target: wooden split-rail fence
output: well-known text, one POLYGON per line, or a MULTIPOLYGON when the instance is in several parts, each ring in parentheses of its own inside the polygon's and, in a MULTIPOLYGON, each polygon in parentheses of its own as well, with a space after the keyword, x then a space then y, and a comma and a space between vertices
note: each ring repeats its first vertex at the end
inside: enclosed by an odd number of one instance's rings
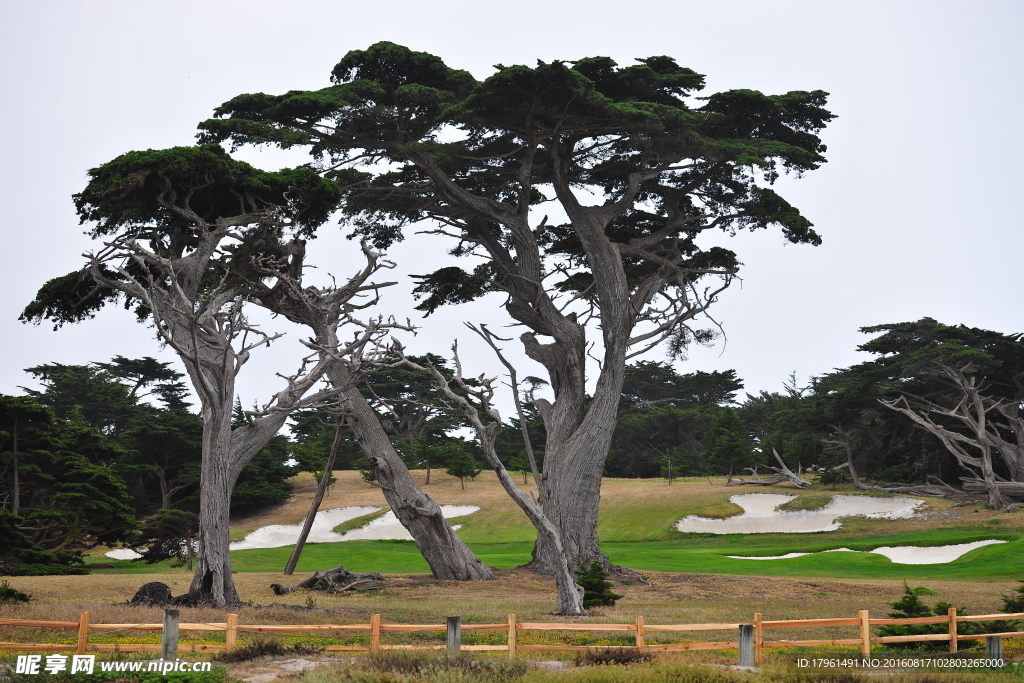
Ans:
POLYGON ((740 665, 760 665, 763 649, 826 646, 860 646, 861 659, 870 659, 872 645, 930 641, 947 642, 950 653, 957 652, 960 641, 986 639, 989 658, 1000 659, 1002 638, 1024 637, 1024 631, 963 635, 958 633, 958 625, 965 622, 1024 620, 1024 613, 958 616, 955 608, 950 608, 947 615, 913 618, 870 618, 868 610, 861 610, 856 618, 765 620, 756 612, 752 623, 647 624, 641 614, 633 623, 557 623, 519 622, 515 614, 509 614, 506 623, 461 623, 460 617, 449 617, 446 624, 384 624, 380 614, 373 614, 367 624, 241 625, 236 614, 228 614, 223 623, 179 623, 178 610, 166 610, 164 623, 126 624, 90 623, 88 612, 82 612, 78 621, 49 621, 0 618, 0 626, 51 629, 77 629, 78 636, 76 644, 0 642, 0 651, 74 651, 78 654, 92 652, 161 652, 164 659, 187 653, 221 653, 238 649, 238 634, 297 633, 332 635, 369 633, 369 644, 364 646, 333 645, 324 647, 325 652, 348 652, 392 650, 440 649, 470 651, 505 651, 511 659, 519 652, 560 652, 615 649, 634 649, 645 652, 712 650, 738 650, 740 665), (553 645, 518 643, 518 634, 524 631, 628 632, 634 634, 634 644, 617 646, 553 645), (846 638, 792 640, 765 636, 765 632, 780 629, 816 629, 826 627, 858 628, 858 637, 846 638), (89 643, 90 632, 101 634, 116 631, 162 631, 162 644, 89 643), (718 631, 736 634, 736 639, 675 643, 647 642, 647 635, 653 633, 698 633, 718 631), (387 633, 433 632, 446 631, 446 643, 413 645, 381 644, 381 635, 387 633), (945 633, 897 636, 872 636, 871 626, 946 624, 945 633), (505 645, 461 645, 461 631, 503 631, 507 633, 505 645), (178 631, 209 631, 225 633, 225 645, 197 644, 178 644, 178 631))

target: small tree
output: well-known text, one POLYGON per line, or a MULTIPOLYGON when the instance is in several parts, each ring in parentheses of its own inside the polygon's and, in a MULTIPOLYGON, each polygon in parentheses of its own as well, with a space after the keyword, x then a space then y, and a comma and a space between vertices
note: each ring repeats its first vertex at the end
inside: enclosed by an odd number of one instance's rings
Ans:
MULTIPOLYGON (((938 616, 945 616, 953 605, 940 601, 932 609, 920 599, 922 595, 935 595, 936 592, 923 586, 912 588, 905 581, 904 594, 898 601, 887 603, 895 610, 887 614, 888 618, 899 619, 938 616)), ((944 623, 934 625, 892 625, 880 627, 878 632, 880 636, 896 636, 919 635, 946 633, 948 628, 944 623)), ((908 642, 888 643, 889 647, 905 649, 926 649, 934 646, 933 642, 924 641, 920 642, 908 642)), ((963 635, 970 635, 981 632, 983 625, 977 623, 969 622, 958 625, 958 634, 963 635)), ((966 615, 968 610, 964 607, 957 609, 957 615, 966 615)))
POLYGON ((449 450, 448 454, 446 473, 450 476, 459 477, 463 491, 465 488, 465 478, 475 478, 482 470, 482 469, 471 454, 460 448, 449 450))
POLYGON ((578 584, 584 589, 583 606, 587 608, 602 606, 613 606, 617 600, 624 596, 611 592, 613 584, 607 580, 608 574, 597 560, 593 560, 589 566, 584 566, 581 562, 577 562, 577 568, 576 572, 578 584))
POLYGON ((199 537, 199 517, 193 513, 179 510, 162 510, 143 522, 133 542, 141 556, 132 561, 144 561, 151 564, 170 559, 174 560, 172 567, 187 567, 188 571, 192 571, 199 537))

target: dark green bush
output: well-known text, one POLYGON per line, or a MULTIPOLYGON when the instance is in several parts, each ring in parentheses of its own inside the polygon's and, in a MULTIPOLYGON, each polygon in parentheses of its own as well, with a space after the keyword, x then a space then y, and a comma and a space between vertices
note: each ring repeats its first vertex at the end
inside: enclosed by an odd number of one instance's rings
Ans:
POLYGON ((577 582, 584 590, 584 597, 583 604, 585 608, 614 605, 617 600, 624 596, 612 592, 613 583, 606 581, 608 574, 597 560, 593 560, 589 567, 584 566, 581 562, 577 561, 577 582))
POLYGON ((5 580, 0 583, 0 605, 18 603, 26 603, 32 600, 32 596, 28 594, 11 587, 8 581, 5 580))

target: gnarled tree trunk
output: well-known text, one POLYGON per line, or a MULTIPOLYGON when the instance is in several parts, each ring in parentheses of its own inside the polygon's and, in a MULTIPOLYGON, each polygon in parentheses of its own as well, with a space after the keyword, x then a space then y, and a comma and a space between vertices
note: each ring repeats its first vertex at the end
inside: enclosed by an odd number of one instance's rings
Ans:
MULTIPOLYGON (((409 531, 436 578, 446 580, 488 580, 494 578, 493 572, 476 557, 443 516, 440 506, 422 491, 393 447, 376 414, 357 389, 351 389, 342 394, 348 410, 347 421, 365 453, 369 464, 377 474, 377 481, 389 505, 402 525, 409 531)), ((341 367, 332 372, 332 379, 343 384, 347 380, 341 367)))

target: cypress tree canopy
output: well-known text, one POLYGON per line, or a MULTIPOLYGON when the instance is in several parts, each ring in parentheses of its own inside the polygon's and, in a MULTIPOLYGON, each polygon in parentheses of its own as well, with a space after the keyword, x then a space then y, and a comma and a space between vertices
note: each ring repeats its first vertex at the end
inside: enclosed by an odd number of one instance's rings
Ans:
POLYGON ((524 241, 513 226, 530 210, 557 196, 564 206, 569 199, 551 187, 566 186, 587 206, 602 196, 607 219, 604 232, 620 249, 629 280, 636 289, 652 282, 685 287, 707 273, 734 273, 739 263, 730 249, 697 247, 694 239, 705 229, 755 229, 777 224, 790 242, 816 244, 821 240, 806 218, 770 187, 782 171, 800 173, 820 167, 826 147, 816 135, 834 116, 824 108, 827 92, 817 91, 766 95, 753 90, 734 90, 696 99, 705 78, 665 56, 648 57, 624 67, 606 57, 496 67, 496 73, 482 81, 445 65, 439 57, 385 42, 347 54, 331 73, 334 84, 321 90, 241 95, 225 103, 200 128, 202 141, 308 147, 326 176, 341 179, 348 194, 347 221, 382 247, 401 239, 404 224, 432 217, 460 242, 451 253, 458 255, 487 251, 489 259, 469 272, 450 266, 422 276, 418 292, 426 298, 419 308, 429 312, 441 305, 471 300, 488 291, 514 289, 511 272, 538 250, 566 271, 556 287, 591 298, 599 295, 573 217, 563 226, 533 221, 534 239, 524 241), (373 175, 353 177, 354 168, 367 168, 373 175))

